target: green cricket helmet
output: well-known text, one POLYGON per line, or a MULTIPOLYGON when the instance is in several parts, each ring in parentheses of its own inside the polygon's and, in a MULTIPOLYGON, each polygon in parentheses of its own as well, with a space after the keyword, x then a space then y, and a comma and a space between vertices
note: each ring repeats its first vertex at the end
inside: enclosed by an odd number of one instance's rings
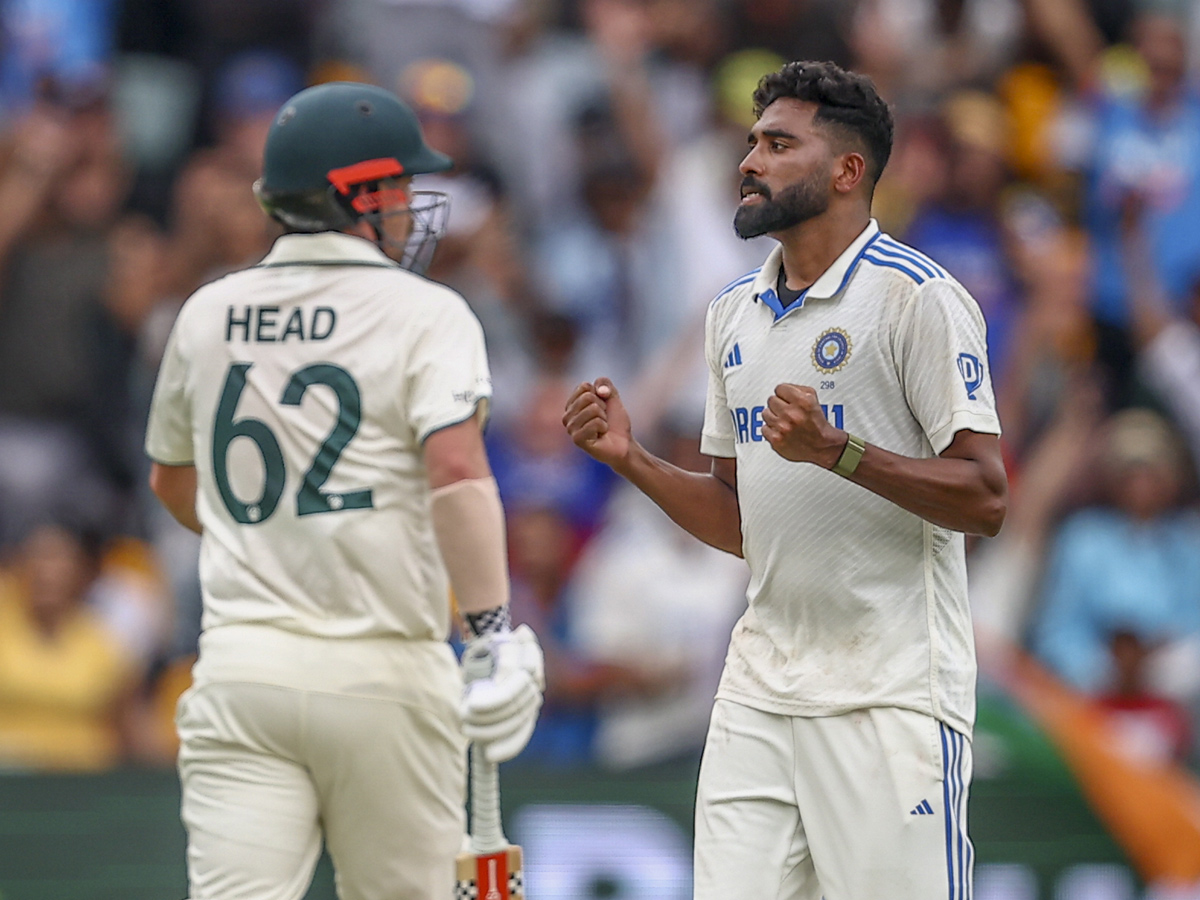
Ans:
MULTIPOLYGON (((262 176, 254 185, 255 195, 266 213, 294 232, 340 231, 364 220, 372 226, 381 249, 389 249, 380 223, 396 193, 392 179, 445 171, 453 166, 451 159, 426 145, 415 113, 394 94, 375 85, 338 81, 307 88, 286 101, 273 120, 266 139, 262 176)), ((443 192, 413 191, 409 203, 394 211, 411 216, 413 229, 400 252, 402 266, 422 272, 445 228, 449 200, 443 192)))

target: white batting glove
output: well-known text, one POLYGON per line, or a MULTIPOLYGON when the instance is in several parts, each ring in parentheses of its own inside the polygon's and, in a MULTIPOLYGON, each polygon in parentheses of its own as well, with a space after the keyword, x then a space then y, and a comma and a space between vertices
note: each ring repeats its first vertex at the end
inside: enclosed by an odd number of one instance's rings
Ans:
POLYGON ((525 624, 512 631, 484 634, 471 640, 464 651, 463 666, 467 679, 460 709, 465 737, 481 747, 489 762, 498 763, 512 759, 526 746, 532 734, 543 699, 544 681, 544 662, 542 650, 532 630, 525 624))

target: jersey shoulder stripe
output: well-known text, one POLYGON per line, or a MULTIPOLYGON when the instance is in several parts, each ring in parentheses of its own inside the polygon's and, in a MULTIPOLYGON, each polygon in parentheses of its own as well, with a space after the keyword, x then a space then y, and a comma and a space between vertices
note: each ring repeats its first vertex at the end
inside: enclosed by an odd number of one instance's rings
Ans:
POLYGON ((929 278, 936 278, 940 275, 935 269, 915 257, 894 249, 890 246, 881 242, 877 247, 873 248, 877 254, 904 263, 921 271, 929 278))
POLYGON ((915 263, 919 263, 923 269, 933 270, 931 277, 948 278, 949 276, 945 269, 925 254, 908 245, 902 243, 889 236, 883 238, 877 245, 890 251, 892 255, 897 255, 905 257, 915 263))
POLYGON ((753 282, 761 270, 761 266, 727 284, 717 293, 710 305, 714 304, 733 290, 738 287, 753 282))
POLYGON ((905 261, 873 255, 870 251, 863 254, 863 260, 877 266, 893 269, 902 273, 910 278, 918 285, 924 284, 928 278, 914 266, 905 261))

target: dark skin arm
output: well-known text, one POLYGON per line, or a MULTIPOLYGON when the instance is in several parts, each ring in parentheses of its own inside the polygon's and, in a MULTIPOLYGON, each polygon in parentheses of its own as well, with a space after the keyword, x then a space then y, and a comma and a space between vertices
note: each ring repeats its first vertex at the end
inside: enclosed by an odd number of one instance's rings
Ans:
MULTIPOLYGON (((963 430, 956 433, 951 444, 938 457, 919 459, 899 455, 870 444, 850 480, 932 523, 963 533, 995 536, 1001 529, 1007 510, 1007 481, 998 436, 963 430)), ((776 452, 793 462, 809 462, 832 470, 847 445, 848 433, 831 425, 821 410, 816 391, 807 386, 781 383, 764 410, 762 434, 776 452)))
POLYGON ((632 437, 630 420, 615 387, 609 379, 601 378, 592 383, 581 383, 573 392, 567 402, 563 423, 575 444, 631 482, 663 509, 674 522, 705 543, 740 557, 742 553, 741 521, 736 489, 736 462, 730 458, 714 458, 710 473, 697 473, 678 468, 651 454, 632 437))
MULTIPOLYGON (((736 463, 734 459, 715 458, 712 472, 706 475, 678 469, 651 455, 631 437, 629 418, 610 380, 581 384, 569 398, 563 421, 575 444, 619 473, 649 496, 678 524, 705 543, 741 556, 740 514, 736 494, 736 463)), ((994 537, 999 531, 1007 512, 1007 479, 997 436, 962 430, 938 458, 920 459, 906 457, 870 444, 850 480, 930 522, 957 531, 994 537)), ((845 449, 848 433, 831 425, 821 410, 814 388, 785 384, 778 386, 763 415, 763 435, 779 455, 796 462, 809 462, 831 470, 845 449)))

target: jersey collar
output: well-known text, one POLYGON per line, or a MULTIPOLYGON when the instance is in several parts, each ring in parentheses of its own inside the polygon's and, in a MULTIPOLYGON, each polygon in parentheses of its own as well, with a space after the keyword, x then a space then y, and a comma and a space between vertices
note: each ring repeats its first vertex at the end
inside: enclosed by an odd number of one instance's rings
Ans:
POLYGON ((880 233, 877 221, 872 218, 866 227, 821 276, 794 301, 784 308, 776 291, 776 286, 782 261, 782 246, 776 246, 769 255, 753 284, 753 298, 771 309, 777 321, 786 314, 802 307, 807 300, 830 299, 840 294, 847 284, 861 256, 880 233))
POLYGON ((371 242, 363 238, 338 232, 322 232, 314 234, 286 234, 278 238, 268 254, 258 266, 265 267, 308 265, 341 265, 376 266, 399 268, 398 264, 389 258, 371 242))

